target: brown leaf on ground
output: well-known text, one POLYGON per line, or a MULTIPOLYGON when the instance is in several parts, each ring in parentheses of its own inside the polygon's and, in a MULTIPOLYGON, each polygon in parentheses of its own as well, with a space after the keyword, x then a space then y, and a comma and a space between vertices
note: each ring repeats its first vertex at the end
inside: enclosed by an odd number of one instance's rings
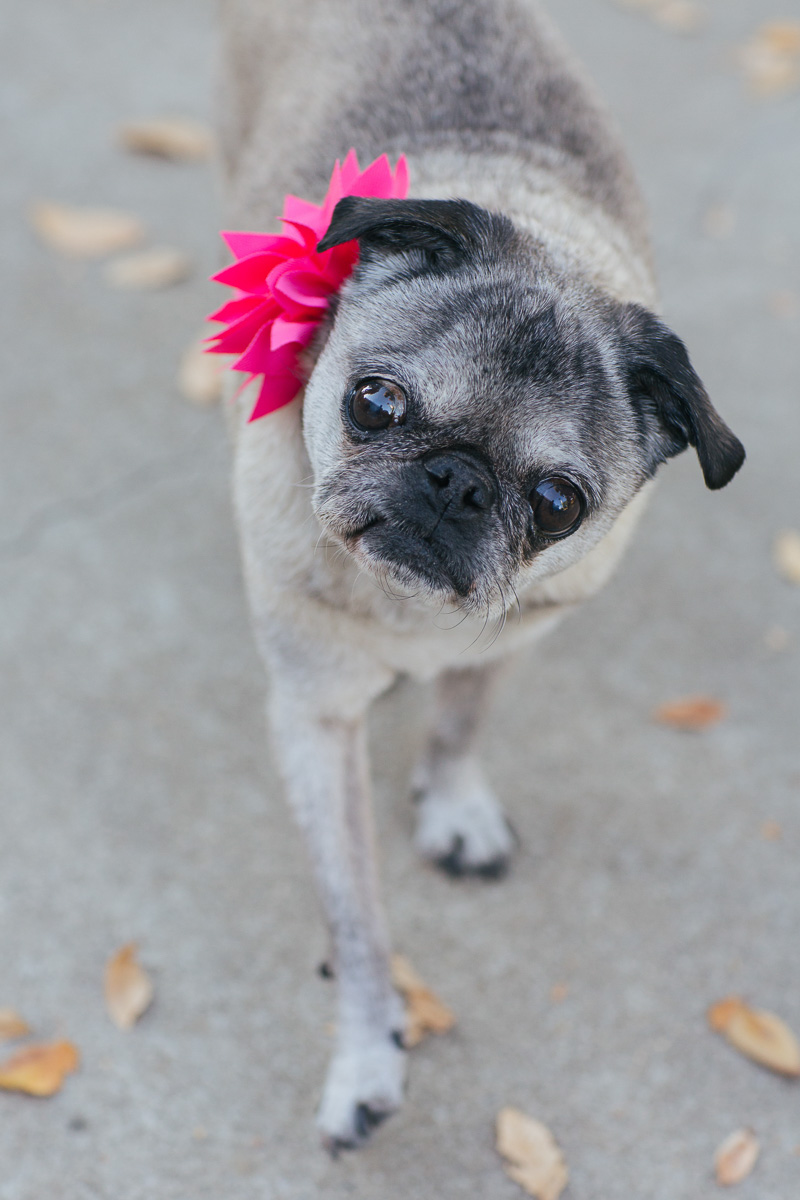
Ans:
POLYGON ((568 1183, 568 1171, 561 1151, 547 1127, 514 1107, 505 1107, 498 1114, 496 1121, 496 1148, 500 1155, 508 1160, 505 1169, 508 1175, 536 1200, 558 1200, 568 1183))
POLYGON ((800 311, 800 297, 797 292, 789 288, 782 288, 774 291, 768 296, 767 305, 770 312, 773 316, 780 318, 792 318, 800 311))
POLYGON ((770 841, 779 841, 782 837, 782 829, 779 823, 773 820, 766 820, 761 827, 760 834, 763 840, 770 841))
POLYGON ((773 625, 764 633, 764 643, 767 649, 775 653, 781 653, 789 649, 792 643, 792 637, 788 630, 781 626, 777 625, 773 625))
POLYGON ((655 9, 653 13, 654 20, 660 25, 671 32, 682 34, 692 34, 697 32, 706 24, 706 13, 692 0, 664 0, 655 9))
POLYGON ((618 7, 643 12, 663 28, 678 34, 689 34, 698 32, 707 22, 707 12, 694 0, 614 0, 618 7))
POLYGON ((117 289, 136 290, 156 290, 175 285, 188 277, 192 269, 191 259, 181 251, 170 247, 156 247, 114 260, 105 267, 105 275, 109 284, 117 289))
POLYGON ((750 40, 740 49, 739 58, 749 89, 754 95, 764 98, 785 94, 794 90, 800 85, 800 22, 785 21, 768 23, 759 28, 750 40))
POLYGON ((214 140, 210 129, 200 122, 188 118, 166 117, 127 123, 119 128, 118 137, 123 147, 130 151, 175 160, 201 160, 209 157, 213 148, 214 140))
POLYGON ((751 1174, 760 1153, 760 1145, 751 1129, 741 1129, 731 1134, 718 1148, 715 1155, 715 1174, 717 1183, 722 1186, 729 1186, 739 1183, 751 1174))
POLYGON ((209 407, 219 402, 223 392, 223 373, 229 361, 229 356, 223 356, 206 352, 202 341, 198 339, 189 346, 181 358, 176 381, 179 392, 183 398, 200 407, 209 407))
POLYGON ((663 703, 654 712, 654 718, 657 722, 688 731, 702 731, 718 723, 727 716, 727 708, 723 703, 711 697, 703 696, 694 696, 663 703))
POLYGON ((751 1009, 740 997, 731 996, 712 1006, 708 1012, 708 1022, 713 1031, 723 1034, 732 1045, 744 1055, 777 1073, 792 1077, 800 1077, 800 1045, 790 1028, 777 1016, 767 1011, 751 1009))
POLYGON ((391 961, 392 984, 402 993, 406 1007, 406 1027, 404 1033, 404 1041, 407 1048, 412 1048, 421 1042, 428 1033, 441 1034, 448 1032, 456 1023, 455 1015, 424 982, 404 955, 394 954, 391 961))
POLYGON ((777 535, 773 544, 773 561, 778 572, 789 582, 800 585, 800 533, 793 530, 784 530, 777 535))
POLYGON ((51 247, 65 255, 77 258, 90 258, 99 257, 128 248, 142 241, 145 232, 142 224, 135 216, 115 209, 69 206, 42 200, 32 206, 30 217, 32 226, 41 239, 51 247))
POLYGON ((710 1028, 715 1032, 724 1032, 736 1012, 742 1004, 740 997, 729 997, 712 1005, 707 1012, 707 1017, 710 1028))
POLYGON ((31 1032, 29 1027, 25 1021, 14 1011, 10 1009, 0 1009, 0 1040, 11 1040, 22 1037, 31 1032))
POLYGON ((735 210, 728 204, 721 202, 716 202, 708 207, 703 217, 703 229, 706 235, 716 240, 723 240, 732 236, 736 229, 737 219, 735 210))
POLYGON ((759 37, 776 52, 791 54, 800 57, 800 21, 775 21, 766 23, 759 31, 759 37))
POLYGON ((558 982, 551 987, 550 994, 551 1003, 556 1004, 560 1004, 565 1000, 569 993, 569 984, 565 982, 558 982))
POLYGON ((137 944, 131 943, 124 946, 111 957, 106 966, 104 991, 107 1009, 114 1023, 122 1030, 130 1029, 151 1004, 154 993, 153 985, 148 975, 136 960, 137 944))
POLYGON ((0 1089, 20 1091, 37 1096, 50 1096, 59 1091, 66 1075, 76 1070, 79 1062, 79 1055, 75 1046, 67 1040, 55 1043, 24 1047, 0 1066, 0 1089))

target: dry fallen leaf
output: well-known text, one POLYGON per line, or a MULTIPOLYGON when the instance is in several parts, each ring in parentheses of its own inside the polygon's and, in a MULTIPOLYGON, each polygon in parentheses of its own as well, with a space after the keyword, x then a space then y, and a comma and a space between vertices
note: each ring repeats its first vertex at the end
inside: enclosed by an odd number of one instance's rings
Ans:
POLYGON ((740 997, 731 996, 712 1006, 708 1012, 708 1022, 713 1031, 722 1033, 733 1046, 746 1056, 777 1073, 792 1077, 800 1077, 800 1045, 789 1027, 779 1017, 769 1012, 751 1009, 740 997))
POLYGON ((513 1107, 505 1107, 498 1114, 496 1122, 496 1147, 501 1156, 508 1160, 505 1168, 508 1175, 526 1191, 538 1200, 558 1200, 568 1182, 568 1172, 562 1153, 550 1132, 545 1125, 513 1107))
POLYGON ((767 301, 768 309, 773 316, 780 318, 790 318, 796 315, 800 309, 800 297, 797 292, 786 287, 775 291, 770 294, 767 301))
POLYGON ((188 118, 168 117, 127 123, 120 128, 118 136, 124 148, 133 152, 180 160, 198 160, 208 158, 213 148, 213 137, 210 130, 204 124, 188 118))
POLYGON ((764 633, 764 643, 766 648, 775 653, 780 653, 789 649, 792 643, 792 636, 786 628, 778 625, 773 625, 764 633))
POLYGON ((141 290, 155 290, 171 286, 182 281, 188 277, 192 268, 191 259, 181 251, 168 247, 156 247, 117 259, 109 263, 105 269, 106 280, 113 286, 120 289, 141 290))
POLYGON ((777 841, 781 839, 782 835, 782 829, 779 823, 773 820, 767 820, 762 824, 760 832, 762 839, 769 841, 777 841))
POLYGON ((33 205, 30 216, 32 226, 43 241, 65 255, 78 258, 100 257, 132 246, 142 241, 145 231, 140 221, 135 216, 115 209, 71 206, 43 201, 33 205))
POLYGON ((76 1070, 79 1062, 79 1055, 75 1046, 66 1040, 57 1043, 26 1046, 0 1066, 0 1089, 21 1091, 36 1096, 50 1096, 59 1091, 66 1075, 76 1070))
POLYGON ((177 378, 178 389, 183 398, 201 407, 209 407, 221 400, 223 389, 223 375, 230 356, 223 356, 206 352, 202 341, 198 340, 192 343, 184 353, 180 361, 177 378))
POLYGON ((550 996, 551 1003, 556 1004, 562 1003, 566 998, 569 993, 569 984, 564 982, 560 982, 555 984, 551 987, 550 996))
POLYGON ((154 993, 153 985, 148 975, 136 960, 137 944, 131 943, 124 946, 112 956, 105 968, 105 998, 108 1011, 115 1024, 121 1029, 129 1030, 151 1004, 154 993))
POLYGON ((706 235, 717 240, 723 240, 732 236, 736 227, 736 213, 730 205, 723 203, 716 203, 709 206, 703 217, 703 228, 706 235))
POLYGON ((800 56, 800 21, 776 21, 765 24, 760 31, 760 36, 774 49, 779 52, 788 53, 800 56))
POLYGON ((689 34, 694 33, 701 29, 706 22, 706 13, 692 0, 665 0, 655 8, 653 14, 654 20, 660 25, 672 32, 683 34, 689 34))
POLYGON ((26 1034, 30 1033, 30 1029, 26 1022, 14 1011, 10 1009, 0 1009, 0 1040, 10 1040, 25 1036, 26 1034))
POLYGON ((764 98, 787 93, 794 90, 800 83, 800 22, 785 21, 768 23, 759 28, 750 40, 740 50, 739 59, 749 87, 754 95, 764 98))
POLYGON ((776 536, 773 546, 773 556, 775 567, 782 576, 790 582, 800 585, 800 533, 793 530, 784 530, 776 536))
POLYGON ((391 961, 392 982, 404 997, 406 1008, 406 1028, 404 1034, 405 1045, 409 1048, 416 1046, 429 1033, 442 1034, 448 1032, 456 1023, 455 1015, 428 987, 403 955, 394 954, 391 961))
POLYGON ((717 1183, 722 1186, 730 1186, 740 1182, 751 1174, 760 1153, 760 1145, 751 1129, 741 1129, 731 1134, 719 1147, 715 1155, 715 1173, 717 1183))
POLYGON ((724 1032, 733 1016, 743 1003, 739 997, 728 997, 711 1006, 706 1014, 710 1028, 715 1032, 724 1032))
POLYGON ((705 25, 707 17, 705 10, 693 0, 614 0, 619 7, 643 12, 663 28, 679 34, 695 33, 705 25))
POLYGON ((711 697, 697 696, 684 698, 662 704, 654 712, 655 721, 679 729, 689 731, 701 731, 721 721, 727 714, 726 705, 711 697))

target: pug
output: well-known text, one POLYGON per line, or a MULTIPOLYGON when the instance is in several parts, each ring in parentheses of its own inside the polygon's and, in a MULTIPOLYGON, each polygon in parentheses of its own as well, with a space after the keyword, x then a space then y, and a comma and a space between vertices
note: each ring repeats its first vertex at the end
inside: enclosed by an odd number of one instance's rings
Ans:
POLYGON ((231 226, 242 229, 270 229, 286 192, 321 200, 333 161, 354 146, 363 162, 384 153, 408 158, 412 191, 407 199, 342 198, 320 248, 358 241, 359 259, 305 358, 303 396, 265 418, 248 422, 252 399, 246 388, 231 405, 235 449, 234 498, 255 635, 268 672, 274 747, 294 813, 305 835, 330 935, 338 994, 337 1041, 317 1117, 327 1147, 354 1147, 401 1104, 406 1066, 402 1007, 390 979, 390 944, 376 876, 365 719, 369 705, 400 676, 436 681, 439 711, 412 781, 417 800, 417 845, 423 858, 455 874, 500 875, 515 846, 506 818, 474 752, 492 684, 502 666, 604 586, 626 547, 662 463, 692 446, 709 489, 726 486, 743 462, 744 448, 714 409, 680 339, 661 321, 642 202, 611 123, 576 63, 534 0, 228 0, 224 4, 223 149, 231 226))

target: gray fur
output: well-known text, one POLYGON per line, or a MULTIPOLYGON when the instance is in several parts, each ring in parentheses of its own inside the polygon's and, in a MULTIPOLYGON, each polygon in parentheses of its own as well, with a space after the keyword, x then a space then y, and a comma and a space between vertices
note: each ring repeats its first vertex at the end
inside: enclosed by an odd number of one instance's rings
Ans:
POLYGON ((329 1146, 353 1145, 400 1103, 405 1064, 395 1036, 401 1012, 388 978, 388 939, 377 894, 364 731, 366 708, 402 672, 424 680, 442 675, 439 721, 415 779, 421 798, 418 843, 423 856, 477 872, 508 861, 509 829, 472 753, 488 679, 498 662, 534 641, 605 583, 626 546, 660 461, 695 444, 709 487, 723 486, 740 464, 744 452, 712 408, 680 342, 649 312, 657 303, 640 197, 603 109, 533 0, 225 0, 224 145, 232 226, 270 229, 287 190, 320 200, 334 159, 354 145, 364 165, 378 153, 408 154, 413 197, 469 200, 465 206, 349 204, 337 211, 328 237, 360 236, 362 260, 308 359, 304 400, 248 425, 249 391, 233 405, 235 501, 256 637, 270 674, 272 729, 291 804, 306 834, 332 938, 339 997, 337 1045, 317 1119, 329 1146), (531 523, 530 488, 550 474, 571 478, 585 495, 583 522, 570 536, 548 541, 531 523), (358 381, 386 377, 407 391, 406 422, 376 434, 354 428, 347 405, 358 381), (430 463, 445 454, 480 484, 481 505, 430 497, 430 463))

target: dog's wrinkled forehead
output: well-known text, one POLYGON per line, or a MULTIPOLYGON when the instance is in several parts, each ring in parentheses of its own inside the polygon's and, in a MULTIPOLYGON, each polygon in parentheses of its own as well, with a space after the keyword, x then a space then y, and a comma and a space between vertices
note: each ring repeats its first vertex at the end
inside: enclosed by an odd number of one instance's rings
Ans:
POLYGON ((529 264, 526 269, 483 272, 477 267, 436 277, 372 278, 369 265, 343 297, 331 346, 343 389, 370 375, 393 378, 409 391, 416 421, 430 439, 441 438, 474 445, 508 468, 529 466, 530 457, 544 454, 549 460, 577 461, 577 466, 596 456, 587 444, 596 437, 594 414, 604 405, 604 422, 608 424, 613 363, 604 349, 602 331, 589 313, 582 314, 578 305, 545 280, 532 281, 529 264))

